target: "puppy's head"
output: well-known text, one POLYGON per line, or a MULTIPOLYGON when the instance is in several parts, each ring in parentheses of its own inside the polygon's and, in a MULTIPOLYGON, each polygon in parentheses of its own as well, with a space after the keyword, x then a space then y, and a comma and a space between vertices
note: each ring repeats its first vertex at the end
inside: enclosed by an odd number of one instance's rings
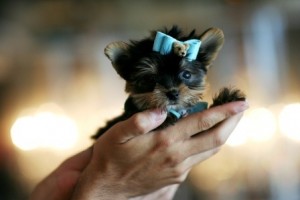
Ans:
POLYGON ((181 109, 196 104, 201 98, 206 87, 206 74, 212 62, 216 57, 223 44, 224 40, 223 32, 219 29, 215 28, 210 28, 200 35, 197 35, 194 30, 187 35, 184 35, 179 28, 175 27, 170 28, 172 29, 161 31, 180 41, 185 41, 191 39, 201 39, 201 45, 196 59, 191 61, 182 56, 177 54, 173 51, 165 55, 152 51, 155 35, 154 31, 150 37, 139 41, 132 41, 128 43, 122 42, 114 42, 108 45, 105 49, 105 54, 111 61, 114 68, 121 77, 126 80, 126 90, 132 98, 138 109, 142 110, 151 108, 174 109, 181 109))

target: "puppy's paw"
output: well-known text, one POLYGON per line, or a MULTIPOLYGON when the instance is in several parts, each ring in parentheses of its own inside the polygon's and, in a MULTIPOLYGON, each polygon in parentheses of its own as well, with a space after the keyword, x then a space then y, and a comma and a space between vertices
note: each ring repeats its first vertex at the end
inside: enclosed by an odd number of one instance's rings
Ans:
POLYGON ((214 97, 213 100, 213 104, 209 107, 212 107, 220 105, 231 102, 238 101, 244 101, 246 100, 246 96, 241 90, 232 88, 224 88, 220 90, 219 94, 214 97))

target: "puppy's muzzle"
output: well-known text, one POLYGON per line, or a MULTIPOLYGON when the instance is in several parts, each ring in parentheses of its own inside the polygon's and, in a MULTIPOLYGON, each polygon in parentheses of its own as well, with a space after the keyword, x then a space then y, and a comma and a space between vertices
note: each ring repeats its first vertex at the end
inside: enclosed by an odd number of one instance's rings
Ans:
POLYGON ((170 90, 172 91, 168 91, 166 94, 166 96, 167 96, 169 100, 174 101, 175 101, 179 99, 179 91, 177 90, 170 90))

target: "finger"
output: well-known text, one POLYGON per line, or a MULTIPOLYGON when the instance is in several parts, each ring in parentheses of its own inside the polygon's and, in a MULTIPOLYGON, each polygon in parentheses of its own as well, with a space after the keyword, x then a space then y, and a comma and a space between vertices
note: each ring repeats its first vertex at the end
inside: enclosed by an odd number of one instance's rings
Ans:
POLYGON ((81 171, 84 169, 89 162, 92 156, 92 147, 89 147, 89 148, 69 158, 63 162, 57 170, 58 171, 70 170, 81 171))
POLYGON ((210 150, 194 155, 193 155, 187 158, 182 162, 176 166, 178 172, 184 174, 188 174, 193 166, 194 166, 202 162, 216 154, 219 150, 221 148, 218 148, 210 150))
POLYGON ((217 153, 219 152, 220 148, 216 148, 211 150, 210 150, 197 154, 191 156, 186 159, 181 163, 180 163, 179 167, 183 169, 184 171, 188 171, 194 166, 202 162, 211 157, 217 153))
POLYGON ((119 123, 114 126, 112 131, 111 137, 115 137, 113 138, 120 143, 124 143, 128 141, 137 136, 147 133, 156 128, 160 125, 165 121, 167 115, 166 112, 165 112, 160 109, 155 109, 153 110, 149 110, 135 114, 127 120, 124 121, 119 123))
POLYGON ((227 119, 218 125, 204 132, 194 136, 184 142, 182 149, 185 153, 185 156, 189 156, 193 155, 213 149, 217 148, 221 146, 226 142, 228 138, 235 128, 238 123, 242 117, 243 113, 240 113, 227 119))
POLYGON ((236 101, 238 102, 233 102, 211 108, 202 112, 190 115, 177 122, 174 126, 170 127, 169 128, 168 132, 172 132, 172 134, 176 134, 176 137, 181 138, 188 138, 200 132, 207 130, 226 119, 238 113, 240 113, 244 111, 249 107, 247 102, 243 101, 236 101))
POLYGON ((187 158, 182 162, 177 165, 176 166, 173 170, 173 172, 175 175, 175 179, 177 179, 178 183, 179 183, 185 180, 186 178, 186 177, 193 166, 207 159, 215 154, 219 151, 218 147, 217 149, 215 149, 204 152, 194 155, 191 156, 187 158))

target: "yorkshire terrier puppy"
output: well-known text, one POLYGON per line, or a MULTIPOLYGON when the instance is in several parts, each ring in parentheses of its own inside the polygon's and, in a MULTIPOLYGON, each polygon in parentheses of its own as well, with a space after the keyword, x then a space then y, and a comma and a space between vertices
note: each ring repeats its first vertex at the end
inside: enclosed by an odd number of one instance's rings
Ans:
MULTIPOLYGON (((106 126, 99 129, 97 133, 92 137, 95 139, 99 137, 116 123, 127 119, 138 112, 153 108, 159 108, 168 112, 168 116, 165 122, 159 128, 167 126, 174 123, 180 118, 192 112, 202 110, 197 108, 201 100, 206 89, 206 75, 212 63, 215 59, 224 42, 224 36, 222 31, 217 28, 211 28, 197 36, 195 29, 185 36, 178 27, 174 26, 170 29, 154 32, 148 38, 138 41, 132 41, 128 43, 122 42, 114 42, 108 45, 105 49, 105 54, 109 59, 117 72, 126 82, 125 91, 130 95, 125 103, 123 114, 107 122, 106 126)), ((245 100, 245 94, 237 89, 223 88, 218 95, 213 98, 213 103, 210 107, 220 105, 228 102, 245 100)))

